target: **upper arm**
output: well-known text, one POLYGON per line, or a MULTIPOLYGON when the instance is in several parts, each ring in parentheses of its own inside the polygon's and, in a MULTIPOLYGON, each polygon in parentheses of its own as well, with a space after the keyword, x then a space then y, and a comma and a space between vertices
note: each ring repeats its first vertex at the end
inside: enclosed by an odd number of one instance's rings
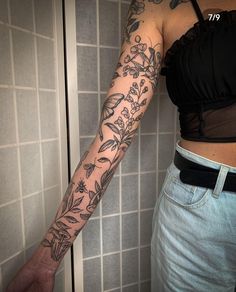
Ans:
POLYGON ((115 83, 117 77, 125 77, 129 75, 135 79, 139 77, 146 77, 152 85, 152 89, 155 89, 158 81, 158 76, 162 59, 163 47, 163 41, 161 32, 162 28, 162 21, 161 16, 157 13, 161 14, 160 5, 155 4, 149 0, 133 0, 129 8, 126 21, 126 25, 123 29, 123 37, 117 69, 113 77, 112 87, 115 83))
POLYGON ((163 21, 162 17, 164 14, 165 9, 163 4, 157 4, 152 0, 132 0, 127 13, 126 22, 125 26, 123 28, 123 34, 122 47, 128 43, 130 43, 137 33, 143 34, 152 39, 153 46, 155 42, 162 42, 161 37, 162 25, 163 21))
POLYGON ((117 64, 107 96, 103 104, 100 120, 97 138, 100 144, 99 152, 119 150, 125 152, 130 143, 149 104, 157 86, 159 77, 159 73, 161 65, 163 45, 162 42, 162 36, 158 28, 154 17, 153 8, 153 3, 147 0, 141 1, 135 1, 131 2, 127 17, 126 25, 123 32, 123 40, 120 51, 120 55, 117 64))

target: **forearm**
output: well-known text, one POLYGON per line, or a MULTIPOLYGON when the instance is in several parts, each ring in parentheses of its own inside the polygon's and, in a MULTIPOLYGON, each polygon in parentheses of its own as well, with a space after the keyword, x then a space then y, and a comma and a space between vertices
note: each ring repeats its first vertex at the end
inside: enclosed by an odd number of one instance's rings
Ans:
POLYGON ((121 145, 113 151, 106 149, 105 143, 100 141, 100 138, 97 136, 86 152, 83 155, 76 169, 55 217, 50 227, 46 233, 34 257, 42 264, 52 269, 57 269, 62 259, 67 251, 94 211, 114 174, 117 167, 124 154, 124 149, 121 145))

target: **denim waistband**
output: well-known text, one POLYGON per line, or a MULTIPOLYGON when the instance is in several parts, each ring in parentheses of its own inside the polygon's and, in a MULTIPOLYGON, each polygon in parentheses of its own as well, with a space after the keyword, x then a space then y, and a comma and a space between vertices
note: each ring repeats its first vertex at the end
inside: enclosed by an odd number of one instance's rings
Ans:
POLYGON ((208 167, 216 169, 220 169, 222 165, 223 166, 226 166, 230 172, 236 173, 236 167, 231 166, 226 164, 214 161, 208 158, 202 156, 184 148, 179 145, 180 140, 179 139, 176 143, 176 150, 183 156, 189 160, 208 167))
POLYGON ((217 162, 210 159, 197 154, 186 149, 180 146, 179 143, 179 139, 176 143, 176 151, 178 151, 181 155, 187 159, 199 164, 202 165, 215 169, 219 170, 218 176, 215 185, 214 189, 212 193, 212 197, 219 198, 220 193, 222 192, 223 188, 227 175, 229 172, 236 173, 236 168, 226 164, 217 162))

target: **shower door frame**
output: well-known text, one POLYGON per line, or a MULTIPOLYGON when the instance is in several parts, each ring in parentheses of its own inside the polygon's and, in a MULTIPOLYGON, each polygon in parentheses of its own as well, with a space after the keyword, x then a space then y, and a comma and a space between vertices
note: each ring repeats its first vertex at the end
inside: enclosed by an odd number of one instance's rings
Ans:
MULTIPOLYGON (((55 39, 56 48, 55 46, 56 79, 58 94, 59 106, 59 110, 58 108, 60 118, 59 121, 59 136, 60 142, 61 177, 61 192, 62 196, 63 196, 68 185, 69 177, 69 172, 68 168, 69 162, 68 152, 69 154, 68 143, 68 135, 67 118, 66 99, 67 95, 66 88, 66 84, 67 76, 66 71, 65 48, 64 44, 65 34, 63 16, 63 0, 53 0, 54 19, 55 39)), ((64 263, 64 292, 72 291, 72 271, 73 271, 71 263, 71 250, 69 250, 65 256, 63 261, 64 263)))
MULTIPOLYGON (((79 112, 78 100, 77 71, 77 63, 76 40, 76 21, 75 0, 62 0, 63 4, 64 14, 64 21, 65 63, 66 68, 65 70, 66 78, 67 104, 68 132, 67 134, 69 138, 69 158, 70 171, 71 175, 72 175, 80 159, 80 149, 79 112)), ((71 278, 72 289, 67 291, 78 292, 84 292, 83 279, 83 264, 82 241, 82 234, 80 233, 77 237, 72 246, 70 255, 71 257, 71 273, 72 279, 71 278)))

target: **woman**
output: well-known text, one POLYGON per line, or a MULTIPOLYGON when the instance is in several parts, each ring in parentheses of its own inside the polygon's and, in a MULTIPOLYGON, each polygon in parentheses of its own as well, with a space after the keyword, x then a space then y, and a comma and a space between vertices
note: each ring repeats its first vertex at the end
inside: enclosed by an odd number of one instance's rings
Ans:
POLYGON ((133 0, 130 6, 118 63, 103 107, 96 137, 82 157, 69 185, 64 198, 50 227, 37 250, 29 261, 23 266, 9 286, 7 291, 52 291, 55 273, 63 257, 95 209, 114 174, 117 167, 135 136, 141 119, 145 112, 156 88, 162 63, 161 74, 166 75, 167 87, 171 99, 178 107, 180 115, 181 139, 176 145, 175 158, 168 168, 166 177, 156 204, 153 217, 153 232, 151 245, 152 261, 152 292, 161 291, 233 291, 236 278, 236 211, 236 127, 236 89, 235 85, 236 67, 234 53, 236 49, 236 2, 231 0, 220 1, 186 0, 133 0))

